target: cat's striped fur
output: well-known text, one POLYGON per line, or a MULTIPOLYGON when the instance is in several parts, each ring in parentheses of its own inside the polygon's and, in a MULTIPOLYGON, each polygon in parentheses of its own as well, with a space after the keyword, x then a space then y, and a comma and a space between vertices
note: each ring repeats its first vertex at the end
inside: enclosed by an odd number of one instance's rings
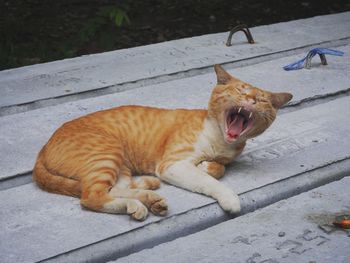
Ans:
POLYGON ((153 191, 160 186, 160 179, 177 186, 216 198, 224 210, 233 213, 240 212, 239 197, 230 189, 217 180, 224 174, 224 165, 230 162, 242 152, 247 139, 258 135, 268 128, 275 118, 277 109, 290 100, 292 96, 288 93, 271 93, 254 87, 231 76, 219 66, 215 65, 219 85, 213 90, 209 103, 208 110, 187 110, 183 109, 171 110, 137 106, 124 106, 93 113, 66 123, 57 130, 39 153, 34 169, 34 179, 41 188, 51 192, 80 197, 81 205, 92 210, 109 213, 128 214, 138 220, 145 220, 149 210, 156 215, 165 215, 168 209, 165 199, 153 191), (144 176, 131 177, 136 174, 144 176))

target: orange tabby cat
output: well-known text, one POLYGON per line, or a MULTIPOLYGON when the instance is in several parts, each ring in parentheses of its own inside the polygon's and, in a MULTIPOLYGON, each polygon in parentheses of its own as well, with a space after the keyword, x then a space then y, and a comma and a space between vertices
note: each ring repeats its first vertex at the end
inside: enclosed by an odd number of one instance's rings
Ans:
POLYGON ((207 195, 216 199, 224 210, 231 213, 238 213, 240 209, 239 198, 232 190, 217 180, 224 175, 224 165, 229 163, 242 152, 247 140, 260 134, 268 128, 276 117, 276 111, 291 99, 292 95, 288 93, 272 93, 254 87, 231 76, 216 64, 217 84, 212 93, 207 110, 187 110, 183 109, 171 110, 137 106, 124 106, 93 113, 66 123, 58 129, 39 153, 34 169, 34 179, 41 188, 51 192, 80 197, 81 205, 92 210, 109 213, 128 214, 138 221, 147 218, 148 210, 157 215, 165 215, 168 209, 165 199, 153 191, 160 186, 160 179, 176 186, 207 195), (154 174, 158 177, 144 176, 132 178, 133 174, 154 174))

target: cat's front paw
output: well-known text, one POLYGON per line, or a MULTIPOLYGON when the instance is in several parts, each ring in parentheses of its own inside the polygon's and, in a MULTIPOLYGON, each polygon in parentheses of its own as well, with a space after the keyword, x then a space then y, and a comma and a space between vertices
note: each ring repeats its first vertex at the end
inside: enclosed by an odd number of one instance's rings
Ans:
POLYGON ((240 213, 241 209, 240 202, 238 195, 237 195, 233 193, 229 193, 222 195, 223 196, 218 199, 219 204, 222 208, 224 210, 229 213, 233 214, 237 214, 240 213))

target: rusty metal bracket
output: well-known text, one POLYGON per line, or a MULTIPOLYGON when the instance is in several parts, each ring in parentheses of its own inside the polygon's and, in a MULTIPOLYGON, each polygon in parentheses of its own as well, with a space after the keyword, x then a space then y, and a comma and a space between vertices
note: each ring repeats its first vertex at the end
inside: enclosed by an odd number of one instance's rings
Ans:
MULTIPOLYGON (((311 61, 314 56, 314 53, 313 55, 310 51, 310 54, 309 52, 306 58, 305 65, 306 70, 311 68, 311 61)), ((326 65, 328 64, 326 58, 325 54, 319 54, 319 55, 321 62, 322 65, 326 65)))
POLYGON ((244 33, 248 41, 248 43, 252 44, 256 43, 255 42, 249 29, 246 24, 240 24, 242 25, 238 25, 231 29, 226 43, 226 46, 232 46, 232 40, 233 34, 239 31, 245 32, 244 33))
POLYGON ((344 52, 327 48, 312 48, 304 58, 293 63, 287 65, 282 68, 287 71, 292 70, 296 70, 304 68, 311 69, 311 61, 314 56, 319 55, 321 62, 322 65, 326 65, 328 64, 327 62, 326 55, 343 56, 344 52))

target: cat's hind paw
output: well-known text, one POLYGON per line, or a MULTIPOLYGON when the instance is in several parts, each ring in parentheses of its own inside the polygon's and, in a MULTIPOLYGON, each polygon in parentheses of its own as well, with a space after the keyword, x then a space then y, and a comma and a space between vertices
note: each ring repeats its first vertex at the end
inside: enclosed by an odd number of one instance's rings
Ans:
POLYGON ((137 199, 141 201, 153 214, 157 215, 164 216, 167 214, 168 208, 167 204, 164 198, 153 191, 149 190, 142 190, 137 194, 137 199))
POLYGON ((152 204, 150 207, 151 212, 156 215, 164 216, 166 215, 168 211, 168 207, 166 201, 163 199, 161 199, 152 204))
POLYGON ((130 200, 127 204, 127 214, 130 214, 132 218, 139 221, 143 221, 147 218, 148 214, 148 210, 145 205, 144 205, 138 200, 130 200))

